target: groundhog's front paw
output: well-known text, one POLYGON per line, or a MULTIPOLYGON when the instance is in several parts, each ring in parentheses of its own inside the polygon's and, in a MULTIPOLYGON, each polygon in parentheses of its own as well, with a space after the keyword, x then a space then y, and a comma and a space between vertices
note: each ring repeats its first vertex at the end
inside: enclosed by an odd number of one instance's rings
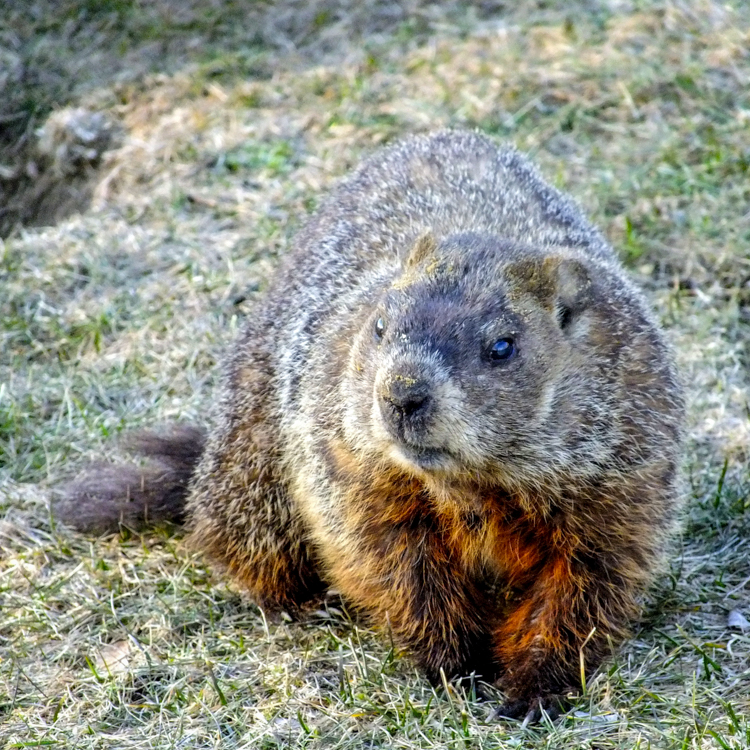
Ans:
POLYGON ((524 724, 537 723, 542 717, 542 711, 553 721, 566 711, 570 705, 570 699, 563 695, 552 695, 548 695, 525 698, 510 699, 496 708, 492 714, 491 719, 521 719, 524 724))

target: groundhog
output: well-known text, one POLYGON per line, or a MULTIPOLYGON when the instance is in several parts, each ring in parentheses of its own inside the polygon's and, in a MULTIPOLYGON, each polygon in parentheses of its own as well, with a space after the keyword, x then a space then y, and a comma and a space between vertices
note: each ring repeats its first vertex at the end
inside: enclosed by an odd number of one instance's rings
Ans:
POLYGON ((90 472, 69 486, 54 513, 81 530, 104 531, 185 514, 192 541, 266 608, 296 611, 332 587, 374 623, 388 628, 432 681, 473 674, 503 689, 508 701, 499 713, 514 717, 556 707, 558 698, 580 685, 581 666, 596 668, 612 641, 620 641, 659 562, 679 514, 679 480, 683 401, 669 349, 645 302, 620 265, 612 248, 569 199, 547 184, 524 156, 477 133, 446 131, 410 138, 375 154, 338 187, 304 228, 256 306, 229 358, 214 426, 207 435, 191 426, 141 439, 139 449, 154 460, 150 468, 109 467, 90 472))

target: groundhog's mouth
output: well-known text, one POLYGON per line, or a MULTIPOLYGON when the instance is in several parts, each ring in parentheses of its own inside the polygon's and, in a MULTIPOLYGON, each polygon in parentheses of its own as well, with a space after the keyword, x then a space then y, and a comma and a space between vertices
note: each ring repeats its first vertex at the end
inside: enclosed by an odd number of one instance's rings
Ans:
POLYGON ((400 441, 393 444, 391 453, 399 463, 406 464, 411 468, 417 468, 423 471, 435 471, 446 470, 455 465, 455 461, 448 451, 440 448, 419 446, 400 441))

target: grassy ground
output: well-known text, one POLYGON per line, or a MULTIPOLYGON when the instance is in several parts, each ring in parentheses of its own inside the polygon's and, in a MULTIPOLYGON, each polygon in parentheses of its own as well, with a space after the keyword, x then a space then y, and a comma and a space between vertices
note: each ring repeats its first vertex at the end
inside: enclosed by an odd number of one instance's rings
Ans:
POLYGON ((750 632, 733 611, 750 620, 750 173, 750 11, 744 5, 705 0, 445 3, 261 2, 60 2, 10 3, 0 41, 6 107, 1 151, 6 207, 16 201, 0 256, 0 739, 5 747, 126 748, 623 748, 742 748, 750 746, 750 632), (55 527, 47 508, 50 487, 86 459, 116 453, 116 436, 124 430, 176 418, 205 421, 218 359, 295 231, 328 187, 365 153, 399 135, 444 125, 478 127, 531 153, 554 182, 577 197, 618 248, 640 283, 648 289, 676 347, 690 395, 686 528, 631 640, 590 680, 576 709, 554 725, 526 727, 489 721, 492 706, 454 689, 434 692, 386 637, 364 628, 333 602, 301 623, 273 622, 185 550, 178 534, 92 539, 55 527), (59 107, 85 107, 106 117, 119 137, 68 178, 37 154, 35 130, 59 107), (34 210, 43 177, 60 190, 75 182, 78 202, 50 199, 48 212, 34 210), (55 207, 89 206, 64 219, 55 207))

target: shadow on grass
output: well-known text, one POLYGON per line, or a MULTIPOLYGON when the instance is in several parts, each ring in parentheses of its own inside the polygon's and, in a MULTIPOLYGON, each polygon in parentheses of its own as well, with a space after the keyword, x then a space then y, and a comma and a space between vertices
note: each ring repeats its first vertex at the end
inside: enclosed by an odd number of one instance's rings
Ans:
MULTIPOLYGON (((351 0, 282 0, 278 2, 242 0, 156 0, 148 4, 130 0, 10 0, 4 4, 0 30, 0 237, 8 236, 16 227, 52 225, 71 213, 87 208, 104 151, 114 142, 101 139, 102 132, 64 127, 43 127, 49 114, 84 97, 93 109, 117 103, 110 100, 142 82, 147 75, 172 74, 188 66, 195 67, 197 75, 215 79, 269 79, 279 69, 293 65, 308 67, 330 57, 343 57, 386 38, 417 44, 433 33, 436 21, 460 23, 468 11, 473 17, 497 13, 506 5, 501 2, 472 3, 380 0, 364 4, 351 0), (71 142, 78 147, 77 158, 69 159, 64 151, 71 142)), ((535 1, 519 5, 537 7, 535 1)))

